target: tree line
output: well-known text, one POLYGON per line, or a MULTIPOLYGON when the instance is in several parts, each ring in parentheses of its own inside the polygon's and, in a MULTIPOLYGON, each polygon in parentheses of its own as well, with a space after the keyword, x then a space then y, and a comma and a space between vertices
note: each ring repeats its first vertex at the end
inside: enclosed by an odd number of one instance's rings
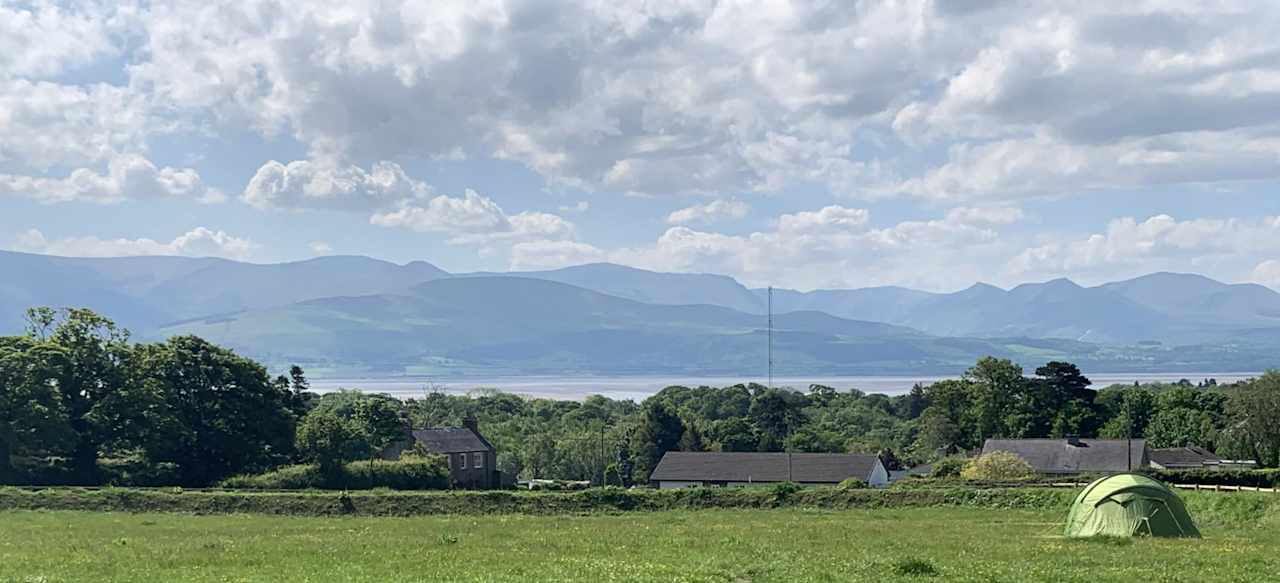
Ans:
POLYGON ((625 484, 643 483, 666 451, 878 452, 892 467, 979 448, 985 438, 1080 437, 1146 438, 1154 448, 1200 444, 1227 457, 1255 459, 1265 466, 1280 467, 1280 372, 1228 386, 1211 382, 1114 386, 1095 391, 1074 364, 1053 361, 1027 375, 1015 362, 984 357, 959 378, 914 387, 907 394, 891 396, 813 385, 804 390, 745 384, 723 387, 669 386, 639 403, 594 395, 580 401, 527 398, 485 389, 458 396, 430 389, 410 400, 347 390, 316 396, 298 366, 273 379, 262 365, 192 335, 140 344, 109 320, 86 309, 30 309, 26 334, 0 338, 0 483, 207 485, 233 475, 262 472, 290 464, 314 463, 324 471, 339 472, 349 461, 369 459, 407 437, 410 428, 459 425, 472 416, 498 451, 498 468, 511 475, 625 484))

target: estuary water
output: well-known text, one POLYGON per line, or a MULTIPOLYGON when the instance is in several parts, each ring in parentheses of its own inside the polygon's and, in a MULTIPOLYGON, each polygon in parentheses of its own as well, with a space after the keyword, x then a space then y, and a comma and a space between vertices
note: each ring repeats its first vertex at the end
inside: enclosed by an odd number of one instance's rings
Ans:
MULTIPOLYGON (((390 394, 401 398, 420 397, 431 391, 462 394, 481 389, 491 389, 533 397, 578 400, 595 393, 612 398, 641 400, 670 385, 699 386, 725 386, 749 382, 766 383, 766 379, 749 377, 646 376, 511 376, 507 377, 388 377, 311 379, 312 390, 320 392, 348 389, 390 394)), ((899 394, 908 392, 915 383, 927 384, 956 376, 927 376, 779 376, 774 378, 774 386, 790 387, 803 390, 813 384, 827 385, 841 390, 856 389, 866 393, 899 394)), ((1113 384, 1132 384, 1136 382, 1175 382, 1183 378, 1195 382, 1212 378, 1223 384, 1255 377, 1262 373, 1227 372, 1223 373, 1189 372, 1154 373, 1086 373, 1097 389, 1113 384)))

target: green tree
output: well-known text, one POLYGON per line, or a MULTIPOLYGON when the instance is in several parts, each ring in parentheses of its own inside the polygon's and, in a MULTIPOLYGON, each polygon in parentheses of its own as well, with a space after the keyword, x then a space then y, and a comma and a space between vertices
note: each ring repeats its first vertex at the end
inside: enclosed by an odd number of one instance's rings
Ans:
MULTIPOLYGON (((263 366, 195 336, 180 336, 161 343, 139 346, 137 364, 150 391, 146 402, 155 403, 148 412, 148 438, 141 444, 151 461, 176 463, 184 484, 199 485, 210 483, 229 474, 260 470, 285 459, 291 451, 296 420, 290 409, 291 395, 272 384, 263 366)), ((131 402, 145 402, 141 397, 131 402)))
POLYGON ((316 463, 322 473, 331 480, 341 477, 345 463, 354 459, 363 444, 359 429, 351 422, 329 411, 311 411, 299 424, 296 436, 296 448, 310 461, 316 463))
POLYGON ((695 425, 690 424, 686 426, 684 431, 681 436, 677 446, 680 451, 689 452, 694 452, 705 451, 705 447, 703 443, 701 434, 695 425))
POLYGON ((65 356, 62 350, 48 342, 31 337, 0 337, 0 484, 17 483, 12 463, 12 455, 23 450, 49 449, 59 441, 59 436, 66 433, 67 418, 58 393, 51 383, 65 356))
POLYGON ((1232 457, 1254 459, 1266 467, 1280 467, 1280 371, 1272 370, 1237 389, 1228 402, 1230 421, 1228 428, 1230 448, 1229 452, 1232 457))
POLYGON ((128 331, 117 327, 114 322, 87 309, 71 308, 56 310, 49 308, 34 308, 28 311, 28 334, 37 338, 44 338, 63 351, 53 380, 65 409, 72 442, 70 456, 72 469, 77 481, 87 484, 99 483, 97 461, 104 443, 117 440, 123 427, 109 421, 122 419, 121 412, 133 405, 128 398, 120 398, 129 386, 129 361, 131 354, 128 331), (103 405, 120 407, 113 411, 105 411, 103 405))
POLYGON ((754 427, 748 419, 741 417, 736 417, 713 422, 709 434, 713 440, 711 450, 727 452, 747 452, 756 451, 759 441, 754 427))
POLYGON ((781 451, 787 437, 806 421, 802 409, 809 403, 803 395, 787 389, 761 387, 753 393, 749 411, 749 415, 759 434, 758 450, 763 451, 781 451))
POLYGON ((633 450, 635 454, 635 475, 647 481, 650 474, 666 452, 676 449, 684 429, 683 422, 661 401, 652 401, 646 405, 639 425, 633 437, 633 450))
POLYGON ((984 357, 965 373, 964 379, 972 383, 972 400, 966 420, 976 443, 980 445, 985 438, 1008 436, 1022 433, 1021 429, 1028 425, 1026 418, 1035 414, 1026 407, 1025 395, 1027 384, 1020 366, 1006 359, 984 357))
POLYGON ((1099 394, 1099 400, 1109 414, 1109 418, 1102 428, 1101 435, 1107 438, 1140 438, 1145 436, 1146 429, 1157 410, 1155 393, 1145 388, 1139 387, 1127 387, 1119 389, 1110 389, 1099 394))

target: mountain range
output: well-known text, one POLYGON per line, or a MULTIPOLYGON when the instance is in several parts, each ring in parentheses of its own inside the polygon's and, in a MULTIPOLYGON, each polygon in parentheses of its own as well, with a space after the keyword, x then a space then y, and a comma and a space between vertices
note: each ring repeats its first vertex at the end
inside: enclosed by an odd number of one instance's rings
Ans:
MULTIPOLYGON (((0 251, 0 334, 21 330, 23 309, 32 305, 86 306, 108 315, 146 340, 194 332, 277 366, 296 362, 322 372, 381 374, 551 374, 738 373, 761 368, 766 357, 768 290, 750 289, 723 275, 662 273, 609 264, 590 264, 549 271, 451 274, 423 261, 400 265, 365 257, 336 256, 279 264, 251 264, 222 259, 171 257, 69 258, 0 251)), ((1097 370, 1259 370, 1275 364, 1268 360, 1280 343, 1280 293, 1255 284, 1225 284, 1199 275, 1159 273, 1087 288, 1064 279, 1003 289, 982 283, 954 293, 935 293, 896 287, 808 291, 772 289, 775 359, 779 373, 808 374, 951 373, 988 354, 1012 358, 1032 367, 1049 359, 1069 359, 1097 370)))

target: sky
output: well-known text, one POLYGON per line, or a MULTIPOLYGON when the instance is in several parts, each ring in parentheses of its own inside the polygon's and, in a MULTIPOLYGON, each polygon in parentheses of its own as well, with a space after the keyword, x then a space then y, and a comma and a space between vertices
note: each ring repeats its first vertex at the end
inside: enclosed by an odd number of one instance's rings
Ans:
POLYGON ((750 285, 810 289, 897 285, 948 292, 980 281, 1002 286, 1067 277, 1087 286, 1157 271, 1196 272, 1225 281, 1280 286, 1280 8, 1275 2, 1127 2, 928 0, 802 2, 539 0, 336 1, 0 2, 0 249, 74 256, 183 255, 274 262, 353 253, 399 262, 426 260, 450 271, 543 269, 605 261, 661 271, 723 273, 750 285))

